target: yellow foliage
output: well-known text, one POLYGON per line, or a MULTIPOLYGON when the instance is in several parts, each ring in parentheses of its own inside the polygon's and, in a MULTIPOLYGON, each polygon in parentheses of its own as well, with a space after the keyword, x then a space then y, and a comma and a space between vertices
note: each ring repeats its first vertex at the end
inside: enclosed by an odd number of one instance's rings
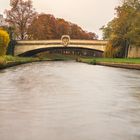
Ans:
POLYGON ((106 49, 104 53, 104 57, 113 58, 117 56, 115 55, 119 52, 120 48, 121 47, 118 47, 114 48, 111 41, 110 41, 107 45, 106 49))
POLYGON ((0 56, 2 56, 6 54, 6 51, 10 40, 9 35, 7 32, 2 29, 0 29, 0 56))

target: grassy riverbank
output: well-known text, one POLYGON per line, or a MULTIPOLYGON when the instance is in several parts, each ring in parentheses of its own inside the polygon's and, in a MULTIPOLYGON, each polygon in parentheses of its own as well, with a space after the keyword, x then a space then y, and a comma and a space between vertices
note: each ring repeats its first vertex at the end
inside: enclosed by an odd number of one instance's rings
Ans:
POLYGON ((0 69, 1 69, 13 66, 21 64, 33 62, 38 61, 40 60, 37 58, 32 58, 28 57, 30 58, 20 57, 6 56, 0 56, 0 69))
POLYGON ((124 59, 126 58, 79 58, 79 61, 82 62, 92 64, 105 63, 103 62, 112 63, 116 63, 131 64, 140 64, 140 59, 134 59, 130 58, 132 59, 128 58, 124 59))
POLYGON ((9 67, 18 65, 28 63, 42 61, 61 61, 76 60, 76 61, 85 63, 95 65, 99 65, 115 67, 124 68, 132 69, 136 69, 140 70, 140 59, 135 59, 113 58, 97 58, 83 57, 85 58, 78 56, 65 55, 57 54, 46 54, 45 56, 31 57, 20 57, 6 56, 0 57, 0 69, 8 68, 9 67))
POLYGON ((0 69, 8 68, 9 67, 18 65, 28 63, 34 62, 45 61, 64 61, 73 60, 76 58, 73 56, 69 56, 58 54, 49 54, 44 57, 21 57, 5 56, 0 56, 0 69))
POLYGON ((135 59, 125 58, 127 59, 123 58, 80 58, 76 61, 81 62, 94 65, 98 65, 107 66, 120 68, 135 69, 140 70, 140 59, 135 59))

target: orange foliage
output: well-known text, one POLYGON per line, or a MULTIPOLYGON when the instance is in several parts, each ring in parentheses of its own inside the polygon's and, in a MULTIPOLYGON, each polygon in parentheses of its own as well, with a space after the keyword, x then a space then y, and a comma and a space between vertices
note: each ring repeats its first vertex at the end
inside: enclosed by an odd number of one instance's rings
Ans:
POLYGON ((60 39, 62 35, 68 35, 72 38, 70 39, 87 39, 85 40, 93 39, 97 39, 97 35, 95 33, 89 32, 84 31, 82 28, 77 25, 64 20, 65 19, 56 18, 52 15, 46 14, 39 14, 32 22, 28 29, 28 35, 30 39, 40 40, 47 39, 60 39))

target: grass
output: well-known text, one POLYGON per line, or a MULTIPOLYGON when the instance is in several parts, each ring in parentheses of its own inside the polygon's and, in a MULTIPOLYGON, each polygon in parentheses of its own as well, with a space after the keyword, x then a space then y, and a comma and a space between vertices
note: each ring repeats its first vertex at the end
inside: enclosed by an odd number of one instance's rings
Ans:
POLYGON ((110 63, 114 63, 129 64, 140 64, 140 58, 135 58, 137 59, 131 58, 80 58, 79 61, 82 62, 92 64, 102 63, 105 62, 110 63))

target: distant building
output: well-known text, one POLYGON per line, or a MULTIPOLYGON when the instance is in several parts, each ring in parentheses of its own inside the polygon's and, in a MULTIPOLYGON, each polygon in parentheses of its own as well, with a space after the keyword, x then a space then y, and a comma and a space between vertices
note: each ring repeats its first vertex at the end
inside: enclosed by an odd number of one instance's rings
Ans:
POLYGON ((0 15, 0 27, 7 26, 9 26, 8 22, 5 21, 5 19, 1 13, 0 15))

